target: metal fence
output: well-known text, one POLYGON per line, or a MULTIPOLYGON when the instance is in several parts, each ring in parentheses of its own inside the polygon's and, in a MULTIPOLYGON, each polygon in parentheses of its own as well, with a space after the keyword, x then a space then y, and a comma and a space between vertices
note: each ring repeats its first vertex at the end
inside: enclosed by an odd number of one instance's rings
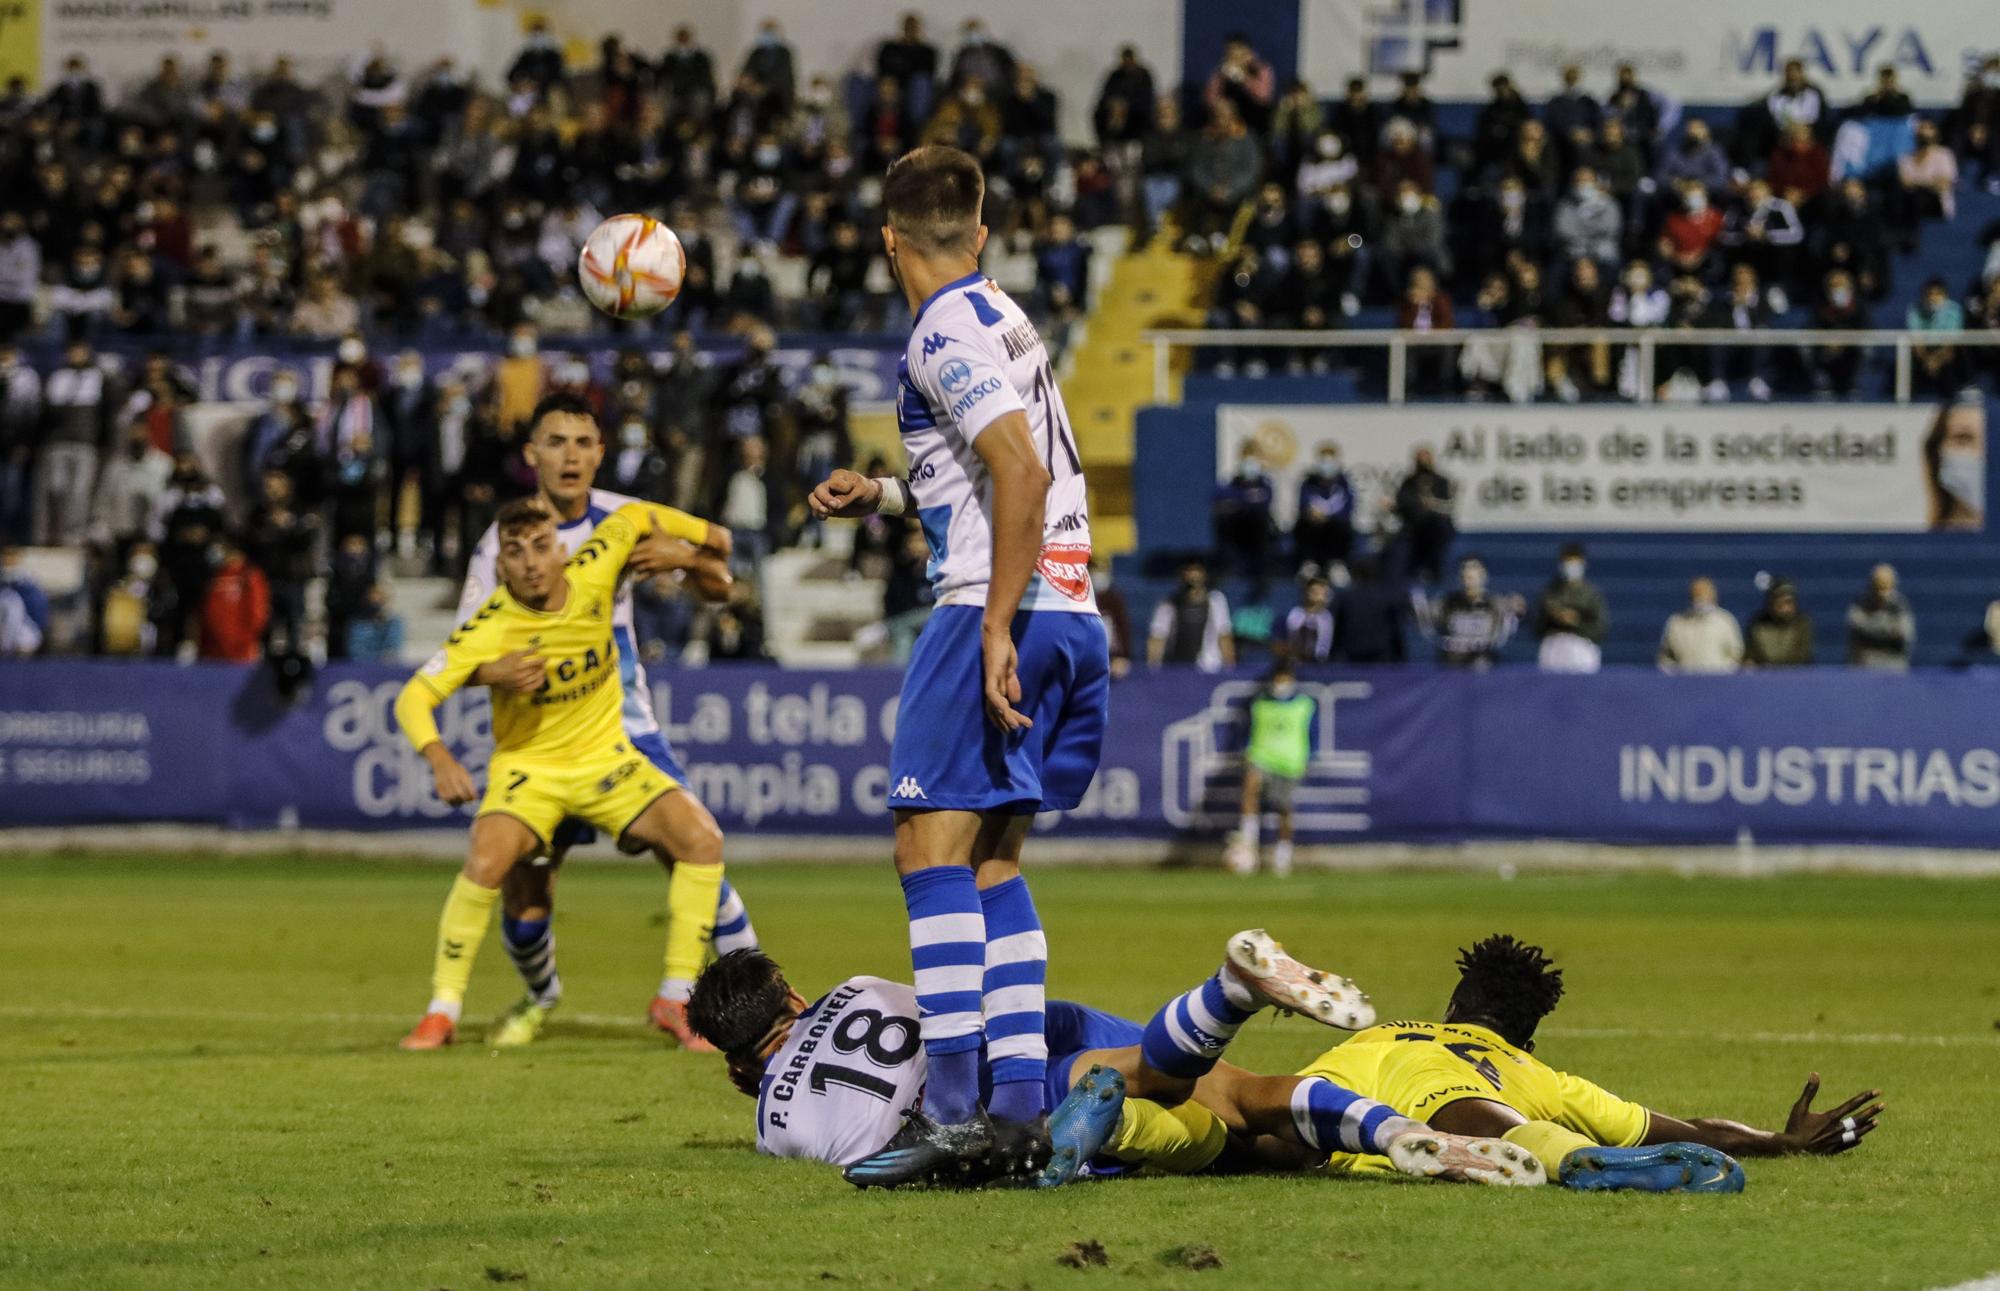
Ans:
POLYGON ((1483 346, 1504 354, 1532 347, 1537 357, 1548 347, 1607 346, 1619 354, 1630 353, 1636 369, 1631 398, 1636 402, 1652 402, 1659 385, 1658 361, 1661 352, 1744 347, 1777 350, 1789 347, 1810 355, 1832 348, 1893 351, 1893 401, 1911 403, 1917 350, 1947 348, 2000 351, 2000 330, 1955 332, 1884 330, 1595 328, 1508 328, 1420 331, 1397 329, 1314 330, 1302 329, 1163 329, 1142 333, 1153 348, 1155 403, 1172 400, 1173 353, 1177 349, 1247 348, 1313 350, 1343 349, 1386 352, 1387 402, 1400 405, 1409 399, 1412 348, 1464 352, 1467 346, 1483 346))

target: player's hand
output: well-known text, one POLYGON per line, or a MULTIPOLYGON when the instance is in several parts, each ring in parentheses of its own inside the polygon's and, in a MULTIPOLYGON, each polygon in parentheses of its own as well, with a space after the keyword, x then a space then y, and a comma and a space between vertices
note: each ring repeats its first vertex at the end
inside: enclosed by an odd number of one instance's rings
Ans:
POLYGON ((534 694, 547 684, 546 662, 538 653, 516 650, 481 666, 478 672, 478 680, 494 688, 516 694, 534 694))
POLYGON ((639 578, 648 578, 693 567, 701 549, 683 539, 667 534, 655 516, 650 519, 649 531, 636 542, 627 560, 627 568, 639 578))
POLYGON ((1878 1117, 1884 1109, 1878 1090, 1864 1091, 1829 1111, 1815 1113, 1810 1107, 1820 1087, 1820 1076, 1815 1072, 1808 1077, 1801 1095, 1791 1110, 1782 1137, 1790 1152, 1828 1155, 1848 1151, 1877 1126, 1878 1117))
POLYGON ((462 764, 439 744, 433 744, 426 751, 426 759, 430 764, 438 797, 448 804, 455 806, 472 802, 477 796, 477 790, 470 774, 462 764))
POLYGON ((733 554, 733 533, 729 528, 718 523, 710 522, 707 540, 702 549, 715 554, 726 560, 733 554))
POLYGON ((1002 732, 1011 733, 1032 728, 1034 721, 1016 709, 1022 698, 1022 690, 1017 672, 1017 652, 1009 630, 1004 627, 986 629, 983 634, 984 696, 988 717, 1002 732))
POLYGON ((877 482, 854 471, 842 468, 836 470, 812 491, 809 500, 810 507, 817 518, 860 517, 875 514, 879 509, 883 488, 877 482))

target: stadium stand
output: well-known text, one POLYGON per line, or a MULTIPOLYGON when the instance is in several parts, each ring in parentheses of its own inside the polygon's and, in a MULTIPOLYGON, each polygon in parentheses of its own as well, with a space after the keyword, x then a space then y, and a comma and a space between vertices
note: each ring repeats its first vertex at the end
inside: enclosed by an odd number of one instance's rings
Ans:
MULTIPOLYGON (((1232 402, 1373 402, 1393 392, 1379 352, 1210 346, 1170 374, 1180 407, 1147 415, 1162 375, 1144 334, 1160 326, 1588 326, 2000 328, 1999 66, 1976 68, 1956 109, 1917 113, 1889 73, 1858 102, 1836 105, 1797 67, 1749 106, 1684 105, 1625 66, 1602 88, 1572 74, 1546 102, 1528 103, 1502 74, 1487 103, 1433 102, 1415 73, 1391 96, 1283 81, 1249 38, 1219 39, 1220 57, 1173 89, 1131 49, 1109 54, 1086 144, 1062 136, 1059 103, 1030 60, 970 25, 946 51, 914 19, 846 77, 804 76, 775 26, 730 70, 684 28, 656 55, 609 33, 582 59, 535 26, 499 84, 482 84, 448 59, 417 69, 378 49, 330 83, 305 83, 286 59, 244 70, 219 51, 196 73, 170 58, 130 89, 103 86, 80 55, 43 94, 18 81, 0 95, 0 380, 6 381, 0 532, 56 602, 36 629, 38 648, 194 655, 243 637, 243 626, 332 657, 375 654, 436 635, 453 566, 494 505, 522 486, 517 423, 538 392, 569 385, 596 401, 616 442, 603 482, 722 516, 750 479, 766 483, 759 586, 786 611, 764 626, 756 598, 733 607, 727 631, 672 603, 656 607, 656 650, 837 662, 892 648, 872 609, 908 560, 896 535, 825 532, 804 522, 801 491, 830 465, 895 451, 881 392, 904 321, 873 237, 876 175, 888 157, 920 140, 969 146, 992 172, 989 272, 1032 303, 1063 363, 1103 550, 1120 555, 1125 596, 1143 612, 1181 555, 1213 545, 1188 520, 1208 511, 1214 447, 1138 428, 1232 402), (663 211, 690 249, 688 287, 662 323, 616 327, 583 305, 568 266, 602 212, 663 211), (248 560, 226 598, 213 596, 227 532, 248 560), (1428 272, 1437 296, 1409 294, 1428 272)), ((1564 537, 1582 537, 1613 610, 1607 660, 1648 660, 1688 573, 1711 573, 1746 620, 1765 572, 1793 580, 1831 662, 1848 601, 1873 560, 1894 560, 1922 624, 1915 660, 1948 663, 1985 616, 1984 536, 1768 536, 1751 542, 1587 533, 1480 536, 1496 587, 1532 593, 1564 537)), ((1715 351, 1691 343, 1656 373, 1660 395, 1717 400, 1903 393, 1886 350, 1849 368, 1783 345, 1715 351)), ((1396 398, 1618 400, 1635 392, 1602 347, 1547 345, 1482 364, 1442 349, 1415 351, 1396 398)), ((2000 350, 1959 347, 1905 378, 1918 397, 1990 382, 2000 350)), ((1225 580, 1250 640, 1296 596, 1289 580, 1225 580)))

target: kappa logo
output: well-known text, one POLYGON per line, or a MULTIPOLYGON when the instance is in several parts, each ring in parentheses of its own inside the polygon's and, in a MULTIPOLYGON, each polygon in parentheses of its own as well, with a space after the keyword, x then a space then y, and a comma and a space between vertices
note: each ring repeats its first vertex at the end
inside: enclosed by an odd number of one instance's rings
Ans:
POLYGON ((923 340, 922 355, 926 358, 932 357, 954 341, 951 338, 935 331, 923 340))
POLYGON ((946 362, 939 371, 939 382, 946 394, 956 395, 972 384, 974 378, 970 365, 963 360, 954 358, 946 362))
POLYGON ((890 796, 894 798, 907 799, 925 799, 926 795, 913 777, 905 776, 899 782, 890 796))
POLYGON ((601 621, 602 617, 602 602, 598 599, 593 599, 590 603, 588 610, 588 617, 595 621, 601 621))

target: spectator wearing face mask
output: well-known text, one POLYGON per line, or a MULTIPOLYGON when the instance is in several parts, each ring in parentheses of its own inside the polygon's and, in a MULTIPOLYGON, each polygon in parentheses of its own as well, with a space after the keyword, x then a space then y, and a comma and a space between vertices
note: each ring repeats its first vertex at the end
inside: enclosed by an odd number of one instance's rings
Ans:
POLYGON ((262 479, 258 502, 250 517, 245 536, 245 555, 264 573, 269 590, 270 610, 267 630, 272 649, 298 651, 305 647, 305 591, 314 574, 313 555, 321 528, 318 515, 299 510, 289 475, 273 470, 262 479))
POLYGON ((1236 663, 1236 643, 1231 629, 1230 608, 1222 591, 1209 587, 1206 569, 1198 560, 1182 564, 1178 588, 1159 603, 1150 622, 1147 649, 1148 667, 1191 665, 1204 672, 1217 672, 1236 663))
POLYGON ((75 545, 84 539, 89 519, 89 503, 100 455, 110 438, 112 418, 119 403, 116 381, 99 363, 90 344, 78 342, 68 345, 63 365, 50 373, 44 383, 42 447, 36 474, 35 518, 34 531, 41 545, 75 545))
POLYGON ((161 625, 175 618, 171 586, 159 577, 157 553, 150 542, 135 542, 125 560, 122 574, 108 586, 98 607, 96 638, 97 653, 116 656, 137 657, 155 654, 161 639, 161 625))
POLYGON ((1484 562, 1470 555, 1459 562, 1459 586, 1436 601, 1424 603, 1420 622, 1426 634, 1436 640, 1438 662, 1448 667, 1485 671, 1498 662, 1501 651, 1516 629, 1525 605, 1519 596, 1496 597, 1488 591, 1488 575, 1484 562))
POLYGON ((1679 143, 1664 152, 1656 176, 1658 187, 1666 193, 1684 193, 1686 184, 1694 184, 1710 196, 1724 192, 1729 188, 1731 167, 1727 156, 1714 141, 1707 123, 1698 117, 1687 120, 1679 143))
POLYGON ((1557 253, 1566 260, 1591 260, 1602 266, 1615 263, 1618 256, 1623 219, 1618 203, 1603 187, 1595 170, 1587 166, 1575 169, 1569 193, 1556 206, 1554 224, 1557 253))
POLYGON ((390 610, 388 586, 379 582, 368 589, 360 611, 347 625, 347 657, 354 661, 382 663, 395 662, 404 645, 405 627, 403 619, 390 610))
POLYGON ((1284 626, 1283 645, 1287 657, 1301 664, 1327 663, 1333 653, 1335 633, 1335 616, 1332 606, 1332 589, 1327 579, 1316 577, 1306 580, 1301 602, 1287 613, 1284 626))
POLYGON ((1880 671, 1907 671, 1916 634, 1914 618, 1908 603, 1899 590, 1897 572, 1891 564, 1883 563, 1873 567, 1867 588, 1851 605, 1847 613, 1848 663, 1853 666, 1880 671))
POLYGON ((628 414, 618 429, 600 472, 601 486, 618 493, 664 504, 671 486, 671 467, 653 440, 646 422, 636 412, 628 414))
POLYGON ((1707 189, 1696 181, 1686 180, 1679 185, 1679 208, 1668 215, 1663 225, 1658 247, 1659 258, 1668 264, 1670 273, 1706 275, 1721 234, 1724 218, 1712 205, 1707 189))
POLYGON ((1605 602, 1600 590, 1586 580, 1586 555, 1582 545, 1570 543, 1561 550, 1557 574, 1544 588, 1536 604, 1535 632, 1539 642, 1539 667, 1545 672, 1595 673, 1602 666, 1601 646, 1608 624, 1605 602))
MULTIPOLYGON (((1826 273, 1820 299, 1813 309, 1812 326, 1820 331, 1867 330, 1870 322, 1856 295, 1852 276, 1844 270, 1834 269, 1826 273)), ((1837 342, 1823 342, 1813 347, 1811 361, 1815 391, 1845 399, 1852 397, 1864 352, 1858 347, 1837 342)))
POLYGON ((1455 489, 1453 482, 1437 468, 1433 451, 1425 445, 1414 450, 1411 470, 1398 485, 1392 504, 1399 526, 1400 568, 1410 575, 1435 584, 1441 577, 1444 560, 1457 533, 1453 516, 1455 489))
POLYGON ((426 510, 438 492, 438 481, 433 477, 439 431, 437 393, 426 376, 422 356, 414 351, 404 351, 397 359, 389 380, 376 401, 382 435, 387 444, 389 517, 397 532, 399 549, 406 553, 415 550, 417 534, 428 529, 426 510))
POLYGON ((1768 668, 1807 666, 1813 663, 1814 645, 1813 623, 1799 606, 1795 584, 1783 578, 1772 581, 1766 591, 1763 606, 1747 627, 1744 658, 1745 667, 1768 668))
POLYGON ((119 549, 147 533, 156 497, 164 490, 174 471, 174 458, 156 447, 142 424, 132 426, 120 451, 109 456, 100 472, 91 509, 90 538, 100 546, 119 549))
POLYGON ((1930 527, 1935 530, 1983 530, 1986 469, 1986 432, 1984 406, 1975 401, 1960 401, 1938 411, 1923 446, 1931 504, 1930 527))
MULTIPOLYGON (((1965 376, 1958 346, 1947 343, 1914 344, 1911 348, 1916 389, 1921 393, 1949 398, 1956 394, 1965 376)), ((1910 330, 1936 334, 1942 337, 1957 336, 1963 329, 1963 311, 1941 279, 1934 278, 1926 282, 1918 300, 1907 310, 1905 325, 1910 330)))
POLYGON ((1346 561, 1353 545, 1355 496, 1351 480, 1342 468, 1338 445, 1324 444, 1316 454, 1312 465, 1300 484, 1293 533, 1294 547, 1302 572, 1309 570, 1327 577, 1346 561))
POLYGON ((1226 570, 1247 576, 1253 583, 1252 599, 1261 599, 1268 577, 1267 567, 1272 531, 1273 492, 1260 452, 1251 444, 1242 451, 1235 474, 1218 484, 1213 491, 1211 509, 1217 551, 1226 570))
POLYGON ((1662 671, 1692 673, 1731 673, 1740 669, 1744 655, 1744 645, 1737 619, 1717 603, 1715 584, 1708 577, 1697 577, 1690 583, 1688 607, 1667 619, 1656 659, 1662 671))
POLYGON ((269 590, 264 574, 248 561, 239 547, 224 535, 211 544, 210 560, 213 568, 202 602, 199 654, 202 659, 235 662, 253 662, 259 658, 269 615, 269 590))

